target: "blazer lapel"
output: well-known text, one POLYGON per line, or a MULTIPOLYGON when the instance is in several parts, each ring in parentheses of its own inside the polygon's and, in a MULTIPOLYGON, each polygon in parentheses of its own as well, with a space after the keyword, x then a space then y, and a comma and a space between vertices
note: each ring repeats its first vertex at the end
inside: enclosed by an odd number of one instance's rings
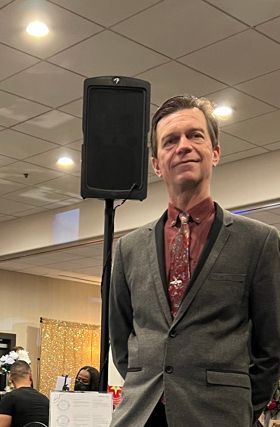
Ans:
POLYGON ((193 280, 191 280, 189 289, 185 296, 179 309, 176 318, 174 319, 173 326, 177 323, 185 313, 194 299, 197 293, 207 277, 230 235, 229 225, 233 224, 232 223, 232 217, 227 211, 223 211, 217 204, 217 218, 222 220, 222 225, 220 229, 219 233, 211 249, 209 254, 200 270, 193 280))
POLYGON ((165 270, 164 251, 164 225, 166 218, 167 213, 165 212, 159 220, 154 225, 150 227, 151 237, 151 244, 149 247, 149 255, 150 259, 151 271, 157 294, 160 305, 165 318, 169 327, 172 323, 172 318, 169 305, 167 293, 166 274, 165 270))

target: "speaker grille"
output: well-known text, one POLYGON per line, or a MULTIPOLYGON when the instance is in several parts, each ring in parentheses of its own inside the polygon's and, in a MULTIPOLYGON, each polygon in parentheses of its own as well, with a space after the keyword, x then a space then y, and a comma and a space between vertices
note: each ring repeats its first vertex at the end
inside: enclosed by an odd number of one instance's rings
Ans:
MULTIPOLYGON (((84 102, 84 140, 82 168, 82 197, 119 198, 128 196, 132 190, 137 192, 130 198, 139 198, 137 193, 141 192, 141 199, 145 197, 147 182, 147 134, 148 128, 147 121, 149 106, 149 94, 146 87, 128 86, 120 87, 112 86, 111 81, 109 86, 102 86, 90 85, 86 86, 86 92, 84 102)), ((126 78, 130 82, 134 80, 138 82, 141 80, 126 78)), ((96 79, 87 79, 91 81, 96 79)))

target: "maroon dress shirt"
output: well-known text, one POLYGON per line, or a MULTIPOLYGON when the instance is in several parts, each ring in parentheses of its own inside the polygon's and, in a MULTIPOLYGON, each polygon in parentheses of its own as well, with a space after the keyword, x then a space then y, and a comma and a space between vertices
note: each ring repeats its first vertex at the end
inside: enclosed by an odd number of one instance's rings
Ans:
MULTIPOLYGON (((208 234, 215 218, 215 208, 214 203, 211 197, 209 197, 193 207, 187 212, 191 218, 189 223, 190 233, 190 270, 191 276, 194 271, 206 242, 208 234)), ((167 220, 164 227, 165 255, 165 261, 167 280, 169 280, 170 260, 170 249, 171 243, 178 230, 179 223, 178 216, 181 211, 170 203, 168 207, 168 213, 167 220)))

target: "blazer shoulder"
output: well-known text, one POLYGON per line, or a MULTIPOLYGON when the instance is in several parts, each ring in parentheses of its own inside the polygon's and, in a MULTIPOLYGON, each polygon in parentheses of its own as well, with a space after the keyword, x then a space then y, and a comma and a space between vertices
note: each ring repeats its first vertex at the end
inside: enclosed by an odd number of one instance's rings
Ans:
POLYGON ((236 227, 240 227, 240 229, 248 231, 258 235, 262 235, 275 234, 280 238, 280 234, 276 227, 265 223, 255 219, 249 218, 240 214, 234 213, 222 208, 223 216, 223 221, 225 225, 231 224, 236 227))

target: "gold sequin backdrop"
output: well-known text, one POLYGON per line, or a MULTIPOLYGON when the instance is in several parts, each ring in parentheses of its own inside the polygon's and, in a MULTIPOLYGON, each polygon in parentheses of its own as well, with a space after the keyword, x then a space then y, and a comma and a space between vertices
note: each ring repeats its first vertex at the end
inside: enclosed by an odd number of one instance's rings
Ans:
POLYGON ((77 373, 82 366, 89 365, 99 369, 100 341, 100 326, 48 319, 43 318, 41 321, 41 345, 39 390, 44 394, 48 396, 50 391, 54 389, 57 376, 67 374, 72 380, 72 384, 71 389, 73 389, 74 380, 77 373))

